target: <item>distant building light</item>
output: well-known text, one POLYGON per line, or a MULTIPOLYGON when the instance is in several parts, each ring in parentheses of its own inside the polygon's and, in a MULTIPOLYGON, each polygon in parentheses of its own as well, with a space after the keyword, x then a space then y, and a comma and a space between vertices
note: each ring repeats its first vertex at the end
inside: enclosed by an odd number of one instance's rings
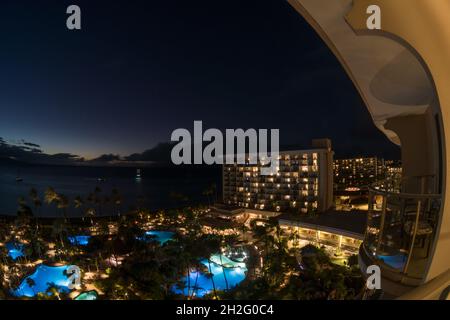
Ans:
POLYGON ((344 190, 346 191, 353 192, 360 191, 361 189, 357 187, 349 187, 344 190))

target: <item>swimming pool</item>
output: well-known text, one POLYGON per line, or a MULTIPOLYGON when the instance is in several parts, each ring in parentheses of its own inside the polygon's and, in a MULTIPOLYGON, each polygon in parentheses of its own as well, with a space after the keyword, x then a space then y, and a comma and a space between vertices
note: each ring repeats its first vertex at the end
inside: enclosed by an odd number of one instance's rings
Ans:
MULTIPOLYGON (((212 278, 202 272, 190 272, 189 277, 189 282, 187 275, 182 280, 187 288, 181 289, 175 286, 171 289, 174 293, 186 295, 191 294, 193 289, 195 291, 194 296, 201 297, 212 292, 214 288, 213 280, 216 290, 226 290, 228 285, 228 289, 233 288, 245 279, 247 270, 245 263, 239 262, 235 262, 222 255, 214 255, 210 257, 211 265, 210 273, 212 274, 212 278), (222 259, 223 267, 220 264, 220 259, 222 259), (190 284, 190 288, 188 288, 188 284, 190 284)), ((201 260, 201 262, 208 270, 209 268, 208 259, 201 260)))
POLYGON ((24 279, 16 290, 12 290, 12 295, 19 297, 35 297, 39 293, 45 293, 51 285, 55 285, 59 292, 69 293, 68 292, 72 291, 69 289, 70 281, 68 277, 65 272, 71 266, 58 266, 54 267, 41 264, 42 265, 37 266, 33 274, 29 276, 24 279))
POLYGON ((154 240, 157 241, 162 245, 164 244, 173 238, 175 232, 165 231, 150 230, 145 232, 145 235, 143 240, 148 241, 154 240))
POLYGON ((24 251, 23 253, 24 247, 24 245, 19 243, 13 242, 9 242, 5 244, 8 251, 8 256, 15 260, 21 257, 25 256, 24 251))
POLYGON ((98 296, 97 292, 94 290, 90 291, 84 292, 77 296, 74 300, 97 300, 98 296))
POLYGON ((89 243, 91 236, 81 235, 77 235, 79 236, 69 236, 68 239, 69 241, 72 245, 87 246, 89 243))
POLYGON ((382 260, 384 263, 396 269, 402 270, 404 267, 406 263, 407 257, 405 254, 399 254, 395 255, 390 255, 392 256, 384 255, 377 255, 378 259, 382 260))

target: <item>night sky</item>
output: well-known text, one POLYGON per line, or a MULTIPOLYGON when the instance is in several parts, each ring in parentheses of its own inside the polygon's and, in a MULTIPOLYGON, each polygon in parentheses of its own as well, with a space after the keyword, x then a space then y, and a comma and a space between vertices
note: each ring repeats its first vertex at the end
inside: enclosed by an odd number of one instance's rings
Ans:
POLYGON ((308 24, 284 0, 172 1, 163 0, 129 1, 1 1, 0 8, 0 136, 8 142, 23 139, 40 145, 46 153, 67 152, 91 158, 107 153, 126 155, 152 148, 160 142, 167 142, 173 129, 184 127, 192 131, 193 120, 203 120, 204 127, 227 128, 280 128, 281 144, 309 147, 311 138, 332 138, 337 157, 352 155, 380 155, 396 158, 398 149, 375 128, 367 111, 351 82, 336 59, 308 24), (69 31, 66 27, 66 7, 71 4, 80 5, 82 12, 82 31, 69 31))

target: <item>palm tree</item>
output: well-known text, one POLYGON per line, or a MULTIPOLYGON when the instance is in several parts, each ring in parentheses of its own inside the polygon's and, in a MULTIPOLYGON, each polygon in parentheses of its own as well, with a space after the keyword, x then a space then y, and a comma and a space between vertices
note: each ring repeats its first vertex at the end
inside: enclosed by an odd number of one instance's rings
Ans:
POLYGON ((212 199, 214 203, 217 199, 217 188, 215 183, 214 183, 209 186, 203 191, 203 195, 207 197, 209 207, 210 205, 211 207, 211 201, 212 199))
POLYGON ((31 188, 30 193, 30 197, 35 207, 37 213, 39 209, 42 205, 42 202, 39 197, 36 189, 35 188, 31 188))
MULTIPOLYGON (((80 196, 76 196, 78 197, 75 197, 74 202, 74 206, 76 209, 80 209, 81 212, 83 212, 82 208, 84 204, 83 200, 80 196)), ((84 220, 84 217, 83 218, 84 220)))
POLYGON ((45 248, 45 244, 43 242, 41 238, 40 239, 37 233, 35 234, 33 234, 31 239, 30 244, 32 247, 33 254, 34 253, 38 255, 39 259, 42 259, 42 252, 43 252, 45 248))
POLYGON ((52 235, 57 239, 59 239, 59 245, 60 245, 62 250, 66 249, 65 248, 63 237, 64 234, 66 234, 66 227, 65 222, 59 219, 58 219, 56 220, 55 220, 52 226, 52 235))
POLYGON ((49 293, 54 296, 59 300, 61 300, 61 299, 58 287, 55 283, 51 283, 46 291, 48 293, 49 293))
POLYGON ((122 197, 119 192, 116 188, 113 188, 112 191, 112 196, 111 196, 113 204, 116 206, 118 215, 119 217, 121 214, 120 209, 122 202, 122 197))
POLYGON ((20 196, 18 199, 18 203, 19 205, 17 213, 19 217, 24 219, 25 224, 28 224, 28 218, 32 217, 33 215, 33 213, 30 207, 28 206, 24 197, 20 196))
POLYGON ((93 219, 96 215, 96 212, 94 208, 88 208, 85 213, 85 216, 90 218, 91 223, 91 227, 93 226, 94 222, 93 223, 93 219))
POLYGON ((246 239, 246 235, 245 237, 246 233, 250 230, 243 222, 239 228, 242 233, 242 238, 245 242, 246 239))
POLYGON ((44 200, 46 204, 50 205, 57 202, 58 200, 58 195, 55 190, 51 187, 48 187, 45 191, 44 196, 44 200))
POLYGON ((264 248, 265 254, 264 261, 268 260, 269 254, 269 250, 271 247, 272 242, 273 244, 273 237, 271 234, 272 231, 270 227, 261 226, 257 226, 255 225, 254 229, 253 227, 253 232, 255 236, 258 240, 264 244, 264 248))
POLYGON ((294 231, 290 233, 289 238, 290 242, 291 240, 294 248, 298 246, 300 238, 300 237, 299 233, 297 229, 294 230, 294 231))
MULTIPOLYGON (((104 205, 107 209, 108 208, 108 204, 111 202, 111 198, 109 196, 105 195, 101 200, 101 201, 104 205)), ((109 221, 112 222, 112 216, 108 211, 109 221)))
POLYGON ((34 288, 36 284, 34 280, 32 278, 28 277, 27 279, 26 277, 26 281, 28 285, 33 291, 33 293, 35 293, 34 288))
POLYGON ((42 202, 38 195, 38 193, 36 189, 35 188, 31 188, 29 195, 34 205, 35 211, 36 212, 35 219, 36 232, 38 232, 39 226, 38 217, 40 209, 42 206, 42 202))
MULTIPOLYGON (((226 286, 227 291, 229 288, 228 280, 226 274, 224 265, 222 260, 223 254, 222 256, 221 248, 219 248, 219 253, 220 263, 222 270, 226 286)), ((229 241, 229 238, 227 237, 223 237, 222 240, 223 244, 224 242, 226 247, 227 246, 231 243, 227 242, 229 241)))
POLYGON ((63 212, 64 219, 67 221, 67 209, 69 205, 69 200, 66 196, 62 194, 58 194, 57 197, 57 206, 59 210, 60 208, 63 212))
POLYGON ((96 186, 94 190, 94 196, 93 200, 94 202, 97 206, 98 211, 101 216, 102 214, 102 204, 101 195, 102 191, 100 187, 96 186))
POLYGON ((217 201, 217 187, 216 183, 212 183, 210 187, 213 197, 214 195, 213 200, 216 201, 217 201))
MULTIPOLYGON (((102 200, 102 201, 106 208, 111 202, 111 198, 107 195, 105 195, 102 200)), ((109 213, 108 215, 110 215, 109 213)))
POLYGON ((138 211, 141 211, 143 208, 144 203, 145 199, 144 196, 140 195, 137 196, 138 211))
POLYGON ((217 300, 217 295, 215 282, 213 272, 212 274, 211 261, 210 259, 212 255, 219 251, 220 251, 220 239, 216 236, 214 236, 210 235, 203 239, 202 240, 202 244, 204 244, 200 247, 203 248, 203 254, 201 255, 205 256, 208 262, 208 268, 212 283, 213 288, 214 296, 217 300))
MULTIPOLYGON (((193 287, 192 288, 192 292, 190 298, 191 299, 193 298, 196 292, 198 292, 199 287, 198 286, 198 278, 200 273, 199 266, 197 262, 198 261, 194 261, 194 263, 196 275, 193 287)), ((189 273, 189 277, 190 279, 190 275, 189 273)))
POLYGON ((209 206, 211 206, 210 195, 212 194, 210 189, 209 188, 205 189, 202 193, 203 195, 207 197, 208 205, 209 206))

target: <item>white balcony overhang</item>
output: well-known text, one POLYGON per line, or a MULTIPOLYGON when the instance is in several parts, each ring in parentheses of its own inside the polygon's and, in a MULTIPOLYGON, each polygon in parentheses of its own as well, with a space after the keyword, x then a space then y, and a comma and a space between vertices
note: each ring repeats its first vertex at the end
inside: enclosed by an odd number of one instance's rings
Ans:
POLYGON ((365 35, 357 34, 348 22, 347 18, 353 7, 353 0, 288 0, 314 28, 337 57, 360 93, 372 117, 374 124, 395 144, 400 145, 400 140, 396 133, 385 127, 387 120, 394 117, 421 114, 425 112, 434 99, 434 88, 420 60, 404 44, 387 37, 375 37, 369 34, 365 35))

